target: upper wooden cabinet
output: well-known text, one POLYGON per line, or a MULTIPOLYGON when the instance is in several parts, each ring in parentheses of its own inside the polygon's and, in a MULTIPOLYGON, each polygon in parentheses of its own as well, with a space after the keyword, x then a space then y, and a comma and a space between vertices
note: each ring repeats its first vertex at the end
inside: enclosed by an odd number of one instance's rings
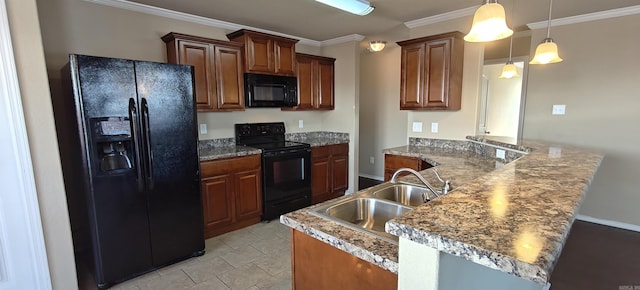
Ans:
POLYGON ((244 92, 242 58, 242 45, 234 42, 222 41, 175 33, 170 33, 162 37, 167 46, 167 56, 169 63, 190 65, 194 67, 195 94, 198 111, 235 111, 244 110, 244 92))
POLYGON ((462 82, 464 47, 463 34, 459 32, 452 32, 443 34, 398 42, 401 47, 401 84, 400 109, 405 110, 459 110, 461 106, 462 82))
POLYGON ((258 73, 291 76, 295 76, 296 73, 295 46, 298 40, 242 29, 226 35, 230 40, 244 44, 244 57, 245 59, 244 72, 258 73))
POLYGON ((334 69, 335 59, 331 58, 311 55, 298 53, 296 56, 297 64, 298 96, 299 105, 292 108, 283 108, 283 110, 334 110, 334 69))

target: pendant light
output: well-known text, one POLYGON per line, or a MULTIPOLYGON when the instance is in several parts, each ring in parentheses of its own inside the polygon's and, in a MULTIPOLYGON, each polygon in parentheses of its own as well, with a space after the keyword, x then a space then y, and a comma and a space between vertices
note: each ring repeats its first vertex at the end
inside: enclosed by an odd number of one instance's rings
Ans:
POLYGON ((543 64, 556 63, 564 60, 558 56, 558 49, 556 44, 550 36, 551 18, 552 4, 553 0, 550 0, 549 10, 549 14, 547 32, 547 37, 537 46, 535 54, 533 59, 528 63, 533 64, 543 64))
POLYGON ((487 42, 502 39, 511 36, 513 32, 506 24, 505 10, 502 5, 499 4, 497 0, 484 0, 484 2, 476 11, 474 15, 472 26, 469 33, 464 38, 465 41, 472 42, 487 42))
POLYGON ((510 79, 516 77, 521 77, 518 73, 517 69, 512 60, 512 50, 513 36, 511 36, 510 45, 509 59, 505 65, 502 69, 501 76, 500 74, 499 78, 506 79, 510 79))
MULTIPOLYGON (((503 66, 502 71, 499 77, 500 78, 505 79, 509 79, 520 76, 518 73, 517 69, 512 60, 513 37, 513 35, 512 34, 510 38, 509 56, 508 60, 504 67, 503 66)), ((514 2, 511 11, 511 16, 513 19, 513 15, 515 8, 515 0, 514 2)))

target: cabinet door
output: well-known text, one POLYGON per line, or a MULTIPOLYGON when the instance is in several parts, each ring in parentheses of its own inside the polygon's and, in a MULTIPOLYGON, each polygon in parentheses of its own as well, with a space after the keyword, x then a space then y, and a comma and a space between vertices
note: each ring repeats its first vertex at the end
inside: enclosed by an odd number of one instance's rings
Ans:
POLYGON ((315 75, 315 62, 310 58, 303 56, 297 56, 297 69, 298 91, 298 98, 299 104, 295 109, 311 109, 315 107, 316 87, 314 83, 315 75))
POLYGON ((243 80, 242 57, 242 52, 239 48, 216 45, 214 50, 215 52, 215 70, 217 78, 217 109, 224 110, 244 110, 244 89, 243 80))
POLYGON ((235 188, 236 204, 235 208, 236 214, 236 219, 239 221, 261 216, 262 210, 262 206, 261 175, 260 170, 253 170, 235 174, 234 180, 235 184, 235 188))
POLYGON ((331 190, 331 180, 330 175, 331 168, 330 160, 328 156, 324 157, 316 157, 312 158, 311 172, 312 194, 312 203, 322 202, 330 198, 331 190))
POLYGON ((274 72, 273 61, 273 40, 269 38, 257 35, 247 35, 246 46, 247 44, 246 53, 247 51, 245 67, 248 72, 263 73, 270 73, 274 72))
POLYGON ((317 63, 317 71, 318 69, 317 78, 318 89, 317 102, 317 107, 320 109, 334 110, 334 61, 318 60, 317 63))
POLYGON ((233 209, 233 179, 231 175, 222 175, 213 177, 202 179, 202 192, 205 232, 209 232, 217 227, 225 226, 232 223, 234 214, 233 209))
POLYGON ((295 47, 295 43, 282 41, 274 41, 275 64, 275 73, 280 75, 295 76, 296 74, 296 62, 295 47))
POLYGON ((400 109, 410 109, 421 108, 423 105, 422 97, 423 93, 424 79, 425 47, 426 46, 422 43, 415 44, 402 47, 401 66, 401 86, 400 109))
POLYGON ((333 197, 342 196, 348 187, 348 155, 334 155, 332 158, 332 166, 333 172, 332 193, 333 197))
POLYGON ((216 106, 216 92, 215 71, 213 67, 213 54, 211 44, 193 42, 182 40, 178 40, 178 63, 182 64, 194 66, 194 82, 197 107, 198 111, 208 111, 213 110, 216 106))
POLYGON ((425 95, 423 107, 428 108, 448 108, 449 77, 450 61, 451 57, 450 52, 451 51, 450 47, 451 43, 450 39, 445 39, 443 40, 428 42, 426 45, 425 82, 425 95))

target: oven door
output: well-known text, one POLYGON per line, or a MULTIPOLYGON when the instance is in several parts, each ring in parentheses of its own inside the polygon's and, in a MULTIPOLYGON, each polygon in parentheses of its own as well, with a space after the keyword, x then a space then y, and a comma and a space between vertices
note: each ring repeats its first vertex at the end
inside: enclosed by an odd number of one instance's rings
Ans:
POLYGON ((304 149, 285 150, 274 152, 266 152, 262 154, 263 178, 263 193, 265 202, 275 202, 292 199, 306 195, 310 196, 311 192, 311 178, 310 174, 311 168, 311 151, 308 147, 304 149))

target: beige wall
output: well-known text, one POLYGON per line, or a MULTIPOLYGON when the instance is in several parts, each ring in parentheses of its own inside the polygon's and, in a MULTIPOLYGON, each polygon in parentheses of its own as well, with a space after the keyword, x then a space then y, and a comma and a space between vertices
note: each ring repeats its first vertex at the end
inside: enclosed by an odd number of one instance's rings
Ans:
POLYGON ((359 174, 380 179, 384 178, 384 156, 382 149, 406 145, 407 141, 407 134, 406 127, 408 111, 399 111, 400 73, 400 66, 401 50, 398 45, 388 45, 383 51, 375 53, 366 51, 361 53, 360 74, 361 79, 360 90, 360 108, 359 121, 360 125, 359 160, 359 174), (374 164, 370 164, 370 157, 374 157, 374 164))
MULTIPOLYGON (((461 110, 448 112, 436 111, 399 111, 400 77, 400 61, 401 55, 400 48, 394 44, 387 48, 381 53, 371 54, 363 53, 361 80, 362 99, 367 98, 375 99, 375 104, 360 102, 363 107, 360 130, 361 136, 360 173, 367 176, 382 178, 383 174, 384 160, 381 152, 383 149, 407 144, 409 137, 416 137, 464 140, 467 135, 475 135, 475 130, 477 119, 477 105, 480 88, 480 75, 483 62, 483 44, 465 43, 464 50, 462 101, 461 110), (423 122, 423 133, 412 132, 412 122, 423 122), (434 134, 430 132, 431 122, 438 122, 439 132, 434 134), (371 165, 369 161, 370 156, 374 157, 375 164, 371 165)), ((409 35, 403 40, 438 34, 453 31, 466 31, 470 27, 471 17, 446 21, 431 25, 414 28, 409 31, 409 35)))
POLYGON ((358 105, 359 101, 359 44, 355 41, 346 43, 323 47, 322 52, 325 56, 336 58, 335 67, 335 110, 321 113, 323 128, 328 131, 349 133, 350 137, 349 152, 349 187, 346 193, 351 193, 357 190, 357 174, 352 174, 358 172, 358 164, 359 122, 358 113, 359 109, 358 105))
MULTIPOLYGON (((529 65, 529 72, 523 137, 577 145, 603 151, 606 155, 580 211, 581 214, 598 218, 640 225, 640 178, 640 128, 640 101, 638 85, 640 81, 640 58, 638 54, 640 43, 638 32, 640 28, 640 14, 556 27, 551 28, 551 35, 558 44, 563 62, 549 65, 529 65), (566 116, 551 116, 552 104, 566 104, 566 116)), ((531 51, 545 37, 546 29, 541 29, 533 31, 531 51)))
MULTIPOLYGON (((54 93, 59 85, 59 70, 68 60, 68 54, 73 53, 163 62, 166 62, 166 47, 160 37, 171 31, 223 40, 227 40, 226 34, 232 31, 163 17, 95 4, 80 0, 38 0, 45 53, 48 71, 54 93)), ((284 121, 288 132, 301 132, 322 130, 322 114, 317 112, 283 112, 278 109, 268 108, 266 109, 248 109, 244 112, 224 113, 198 113, 198 122, 207 124, 208 130, 207 134, 198 136, 203 139, 234 137, 233 123, 284 121), (298 128, 298 120, 303 120, 305 128, 298 128)), ((304 45, 296 45, 296 51, 305 53, 320 54, 321 48, 304 45)))
POLYGON ((14 53, 16 62, 31 156, 33 164, 36 187, 44 235, 50 274, 53 289, 76 289, 77 285, 72 243, 64 188, 62 176, 52 109, 37 11, 35 0, 7 0, 7 6, 14 53))

